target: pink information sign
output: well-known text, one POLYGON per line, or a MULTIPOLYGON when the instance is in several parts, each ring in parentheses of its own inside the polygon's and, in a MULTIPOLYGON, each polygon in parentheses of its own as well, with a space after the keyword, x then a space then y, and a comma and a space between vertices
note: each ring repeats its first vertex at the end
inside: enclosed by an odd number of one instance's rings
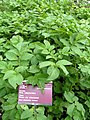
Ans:
POLYGON ((36 87, 38 86, 33 87, 32 85, 28 84, 27 85, 24 81, 19 87, 18 100, 18 104, 22 104, 37 105, 52 105, 52 83, 51 82, 47 84, 45 84, 44 92, 42 93, 40 89, 41 88, 36 87))

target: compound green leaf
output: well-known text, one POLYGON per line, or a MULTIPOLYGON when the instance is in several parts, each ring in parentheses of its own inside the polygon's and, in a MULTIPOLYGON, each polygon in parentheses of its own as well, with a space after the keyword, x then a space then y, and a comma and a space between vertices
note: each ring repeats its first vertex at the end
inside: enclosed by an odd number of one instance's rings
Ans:
POLYGON ((47 117, 44 115, 39 115, 38 113, 37 118, 37 120, 47 120, 47 117))
POLYGON ((33 66, 30 66, 29 72, 34 73, 36 73, 40 71, 38 67, 35 65, 31 65, 33 66))
POLYGON ((65 91, 64 95, 67 101, 71 103, 75 102, 74 101, 73 99, 74 97, 74 93, 72 92, 67 92, 65 91))
POLYGON ((33 116, 33 111, 29 110, 31 109, 27 109, 24 111, 23 112, 21 115, 21 119, 25 119, 33 116))
POLYGON ((14 52, 8 51, 5 53, 6 58, 9 60, 18 60, 18 57, 17 56, 14 52))
POLYGON ((13 75, 9 78, 9 83, 12 84, 10 85, 14 87, 15 90, 17 86, 18 85, 22 84, 23 80, 23 76, 22 75, 18 73, 19 74, 13 75))
POLYGON ((44 61, 46 62, 42 62, 39 64, 40 68, 46 67, 52 65, 56 64, 55 63, 50 61, 44 61))
POLYGON ((82 114, 82 116, 84 116, 85 110, 82 104, 78 102, 75 102, 75 104, 77 108, 77 110, 81 112, 82 114))
POLYGON ((23 42, 23 38, 21 36, 17 35, 15 36, 13 36, 10 40, 13 45, 15 45, 21 42, 23 42))
POLYGON ((47 69, 47 74, 48 72, 49 76, 47 80, 51 80, 49 81, 54 80, 59 77, 60 72, 58 68, 52 66, 47 69))
POLYGON ((21 60, 29 60, 34 56, 32 54, 28 53, 23 53, 20 57, 21 60))
POLYGON ((9 78, 13 75, 17 73, 13 70, 10 70, 6 72, 3 78, 4 80, 9 78))
POLYGON ((59 60, 56 64, 60 66, 63 65, 72 65, 72 63, 66 60, 59 60))
POLYGON ((7 65, 7 63, 3 61, 0 61, 0 69, 5 69, 7 65))
POLYGON ((73 104, 70 104, 67 108, 67 114, 70 115, 71 118, 73 115, 73 113, 75 106, 74 102, 73 104))
POLYGON ((66 75, 70 74, 69 73, 66 68, 65 66, 61 65, 58 67, 61 68, 66 75))

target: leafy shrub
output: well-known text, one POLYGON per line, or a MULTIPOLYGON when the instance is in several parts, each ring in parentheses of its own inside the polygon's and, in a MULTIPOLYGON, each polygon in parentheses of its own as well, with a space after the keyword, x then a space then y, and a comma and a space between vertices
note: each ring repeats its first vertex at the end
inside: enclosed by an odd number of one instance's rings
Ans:
POLYGON ((1 2, 0 13, 0 101, 1 105, 0 109, 3 113, 2 120, 21 120, 19 119, 27 120, 54 120, 52 119, 61 120, 90 120, 90 91, 89 93, 90 85, 90 13, 90 8, 80 8, 73 3, 68 0, 58 0, 57 2, 53 0, 49 1, 43 0, 17 0, 13 1, 9 0, 4 0, 1 2), (44 107, 42 106, 35 108, 31 106, 23 105, 18 105, 17 101, 18 93, 18 87, 22 82, 23 80, 27 80, 27 84, 37 85, 41 88, 43 88, 45 83, 53 81, 53 105, 49 107, 44 107))

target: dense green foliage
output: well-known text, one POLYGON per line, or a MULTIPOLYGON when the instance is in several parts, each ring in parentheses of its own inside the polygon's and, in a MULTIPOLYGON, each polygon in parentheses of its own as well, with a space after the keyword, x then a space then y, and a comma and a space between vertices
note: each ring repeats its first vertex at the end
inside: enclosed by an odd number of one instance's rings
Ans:
POLYGON ((54 120, 52 119, 59 120, 90 120, 90 60, 90 8, 88 7, 78 6, 73 2, 69 0, 58 0, 58 2, 51 0, 2 0, 0 3, 0 101, 1 105, 0 109, 3 114, 2 119, 5 120, 54 120), (27 80, 27 84, 37 85, 41 88, 43 88, 45 83, 53 81, 53 105, 44 107, 44 106, 37 107, 36 109, 32 106, 22 105, 18 105, 17 101, 18 95, 18 87, 22 82, 23 80, 27 80))

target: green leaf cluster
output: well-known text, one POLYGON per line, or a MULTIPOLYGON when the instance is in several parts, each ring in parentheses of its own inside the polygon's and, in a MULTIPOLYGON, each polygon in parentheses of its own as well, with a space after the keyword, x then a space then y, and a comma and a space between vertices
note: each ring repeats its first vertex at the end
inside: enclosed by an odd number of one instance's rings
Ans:
POLYGON ((2 113, 2 120, 54 120, 52 119, 61 120, 90 120, 90 91, 89 93, 90 87, 90 9, 89 4, 87 5, 83 0, 78 4, 75 3, 74 0, 1 0, 0 3, 0 106, 0 110, 2 113), (33 86, 38 85, 42 90, 47 82, 53 81, 53 105, 44 107, 45 106, 39 106, 35 109, 34 107, 25 105, 18 105, 17 99, 18 97, 18 86, 24 81, 22 80, 26 80, 27 84, 32 84, 33 86))

